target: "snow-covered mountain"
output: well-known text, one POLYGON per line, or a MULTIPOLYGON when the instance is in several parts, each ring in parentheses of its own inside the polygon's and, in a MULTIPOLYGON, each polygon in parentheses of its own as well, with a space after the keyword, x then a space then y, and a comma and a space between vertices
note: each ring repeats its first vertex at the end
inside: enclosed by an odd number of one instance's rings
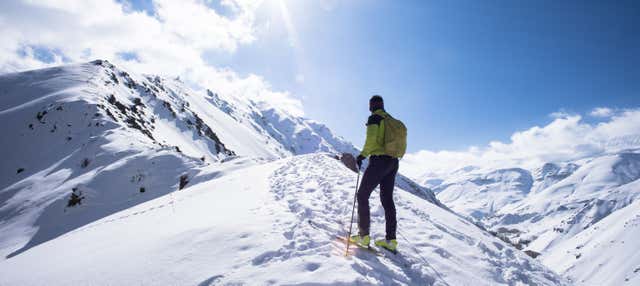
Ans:
MULTIPOLYGON (((292 115, 275 107, 240 96, 219 94, 211 90, 194 91, 178 80, 130 73, 100 59, 94 62, 0 76, 0 107, 2 159, 0 177, 0 285, 111 285, 116 284, 173 285, 334 283, 338 284, 503 285, 562 285, 566 281, 537 262, 443 207, 432 192, 403 176, 398 176, 396 198, 398 209, 401 256, 374 255, 364 250, 344 258, 342 242, 337 237, 346 233, 356 175, 336 159, 336 152, 356 153, 355 148, 318 122, 292 115)), ((383 209, 374 202, 372 212, 374 237, 383 234, 383 209)))
POLYGON ((549 254, 541 257, 543 262, 578 284, 605 285, 640 285, 640 265, 638 261, 640 242, 640 201, 636 200, 632 204, 617 211, 599 221, 587 229, 568 239, 557 243, 549 254))
POLYGON ((290 155, 321 151, 332 152, 354 152, 355 148, 317 122, 289 115, 272 107, 262 110, 254 103, 243 98, 234 98, 232 104, 210 91, 198 93, 186 87, 178 80, 169 80, 156 76, 137 76, 118 68, 106 61, 98 60, 90 63, 45 69, 0 76, 0 119, 3 123, 0 143, 3 148, 3 159, 0 168, 0 186, 3 190, 2 211, 7 214, 30 214, 2 216, 7 223, 0 227, 4 231, 22 230, 20 235, 11 236, 12 242, 2 241, 14 245, 23 245, 26 238, 29 242, 22 249, 38 244, 97 218, 167 193, 179 182, 175 179, 184 175, 186 180, 194 174, 189 170, 196 166, 230 159, 238 155, 262 159, 275 159, 290 155), (42 225, 32 237, 33 229, 24 227, 34 224, 38 225, 44 219, 55 221, 58 217, 56 201, 63 205, 71 194, 94 201, 109 202, 95 207, 101 211, 79 216, 74 222, 63 227, 52 225, 49 231, 42 225), (157 169, 163 173, 150 172, 157 169))
POLYGON ((513 243, 533 256, 541 255, 539 259, 552 269, 566 276, 577 284, 592 285, 621 285, 629 281, 640 281, 640 255, 633 243, 613 248, 617 251, 625 249, 636 255, 608 253, 606 262, 602 259, 587 260, 581 257, 598 257, 601 252, 613 249, 593 242, 590 248, 583 248, 582 244, 591 241, 623 241, 637 231, 632 227, 619 227, 622 221, 632 221, 638 212, 631 209, 640 196, 640 153, 630 138, 612 140, 612 146, 625 146, 600 155, 569 162, 547 163, 531 171, 519 168, 499 169, 468 168, 446 177, 434 188, 440 201, 455 211, 466 216, 489 229, 498 236, 513 243), (615 268, 617 272, 612 276, 609 271, 615 268), (569 254, 575 254, 571 259, 569 254))
POLYGON ((23 73, 4 75, 2 79, 3 120, 14 120, 11 131, 20 132, 20 136, 39 135, 44 128, 55 134, 93 131, 92 135, 102 129, 118 129, 111 126, 99 126, 110 123, 102 117, 108 117, 119 127, 126 129, 133 128, 138 130, 149 139, 146 143, 167 147, 177 147, 186 155, 199 158, 220 159, 235 154, 273 158, 319 151, 334 152, 352 152, 356 149, 345 140, 332 134, 324 125, 308 119, 293 116, 267 104, 253 102, 248 96, 242 97, 220 95, 211 91, 197 92, 188 88, 178 79, 167 79, 156 76, 138 76, 118 68, 106 61, 98 60, 91 63, 53 68, 23 73), (76 125, 81 119, 85 123, 98 123, 97 130, 76 125), (83 118, 71 118, 80 114, 83 118), (18 113, 22 116, 10 116, 18 113), (224 137, 224 143, 219 140, 224 137))
POLYGON ((461 213, 480 219, 488 215, 491 215, 506 205, 523 199, 528 193, 532 186, 533 180, 530 174, 525 170, 518 168, 504 169, 494 170, 487 173, 460 173, 460 176, 443 181, 438 188, 438 197, 444 204, 461 213))

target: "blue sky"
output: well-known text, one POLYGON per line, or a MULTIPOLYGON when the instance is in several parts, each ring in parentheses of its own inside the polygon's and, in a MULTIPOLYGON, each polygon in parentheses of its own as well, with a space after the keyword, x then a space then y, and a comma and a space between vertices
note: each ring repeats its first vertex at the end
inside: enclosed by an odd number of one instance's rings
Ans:
POLYGON ((508 140, 514 131, 549 123, 551 113, 562 110, 571 113, 585 113, 598 106, 622 108, 637 107, 640 102, 640 4, 632 1, 500 1, 404 1, 401 6, 395 1, 338 1, 327 10, 320 1, 288 1, 287 6, 297 33, 299 47, 289 45, 287 30, 268 5, 261 8, 259 16, 271 21, 271 30, 259 34, 255 43, 240 47, 234 54, 213 54, 207 58, 217 65, 227 66, 243 74, 254 73, 264 76, 277 89, 287 90, 302 97, 307 116, 325 122, 338 133, 357 143, 361 143, 367 114, 367 98, 378 92, 386 99, 388 111, 405 121, 410 130, 410 150, 462 149, 472 145, 484 145, 493 140, 508 140), (304 75, 304 82, 295 81, 297 74, 304 75))
MULTIPOLYGON (((254 28, 248 41, 242 26, 243 19, 235 23, 202 14, 195 20, 186 18, 190 12, 178 11, 170 19, 156 23, 120 15, 110 9, 113 19, 103 36, 90 29, 83 31, 84 14, 78 14, 70 21, 53 10, 47 10, 51 21, 57 21, 75 32, 58 29, 27 38, 13 37, 5 50, 28 47, 17 54, 18 58, 30 55, 45 63, 82 59, 88 50, 92 57, 112 54, 126 61, 142 61, 138 68, 158 73, 172 72, 171 66, 197 64, 193 54, 199 53, 208 65, 230 69, 243 76, 256 73, 269 82, 274 90, 287 91, 302 100, 306 116, 324 122, 333 130, 358 145, 364 141, 364 124, 368 115, 367 102, 371 95, 380 94, 385 98, 388 111, 405 122, 409 129, 409 151, 428 150, 464 150, 471 146, 485 146, 493 140, 508 142, 514 132, 550 124, 554 119, 549 114, 560 111, 583 115, 586 122, 593 124, 608 119, 587 116, 595 107, 609 107, 617 110, 640 107, 640 4, 636 1, 457 1, 304 0, 265 0, 255 12, 238 15, 234 9, 217 1, 204 1, 219 14, 229 18, 246 17, 254 28), (132 26, 143 23, 151 29, 163 25, 159 31, 170 30, 160 43, 148 45, 157 38, 124 26, 125 19, 132 26), (190 39, 182 46, 172 46, 176 39, 190 39), (209 28, 217 25, 227 25, 218 30, 209 28), (56 32, 56 37, 43 37, 56 32), (183 28, 186 20, 193 20, 183 28)), ((32 21, 29 13, 42 13, 42 7, 7 3, 5 9, 24 15, 15 19, 16 35, 34 35, 28 26, 39 32, 46 28, 32 21)), ((131 9, 153 16, 155 7, 151 0, 118 0, 119 3, 131 3, 131 9)), ((166 14, 186 5, 164 1, 166 14)))

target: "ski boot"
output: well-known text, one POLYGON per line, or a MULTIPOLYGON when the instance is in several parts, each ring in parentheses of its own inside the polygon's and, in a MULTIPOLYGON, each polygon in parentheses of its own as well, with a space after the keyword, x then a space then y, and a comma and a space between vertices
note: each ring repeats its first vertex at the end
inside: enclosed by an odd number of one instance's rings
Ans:
POLYGON ((383 248, 395 254, 397 253, 397 244, 398 244, 396 239, 389 240, 383 239, 384 240, 379 240, 375 241, 375 246, 383 248))
POLYGON ((349 238, 350 242, 360 247, 365 248, 369 248, 370 238, 370 236, 368 235, 362 236, 358 235, 354 235, 349 238))

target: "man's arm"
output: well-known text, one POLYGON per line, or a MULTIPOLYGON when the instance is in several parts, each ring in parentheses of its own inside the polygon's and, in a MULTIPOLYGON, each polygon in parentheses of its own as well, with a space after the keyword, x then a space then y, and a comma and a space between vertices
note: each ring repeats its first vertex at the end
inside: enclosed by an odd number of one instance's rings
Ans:
POLYGON ((367 126, 366 133, 366 138, 364 146, 360 155, 367 158, 376 147, 377 138, 379 129, 380 123, 383 118, 379 115, 375 114, 370 116, 366 125, 367 126))

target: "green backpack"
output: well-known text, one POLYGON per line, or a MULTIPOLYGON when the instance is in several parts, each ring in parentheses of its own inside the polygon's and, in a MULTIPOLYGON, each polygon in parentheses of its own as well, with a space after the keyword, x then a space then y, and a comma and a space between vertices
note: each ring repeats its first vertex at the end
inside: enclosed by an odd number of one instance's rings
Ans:
POLYGON ((390 115, 384 117, 385 123, 385 127, 384 144, 385 154, 389 155, 396 158, 402 158, 406 152, 407 140, 407 128, 401 121, 394 118, 390 115))

